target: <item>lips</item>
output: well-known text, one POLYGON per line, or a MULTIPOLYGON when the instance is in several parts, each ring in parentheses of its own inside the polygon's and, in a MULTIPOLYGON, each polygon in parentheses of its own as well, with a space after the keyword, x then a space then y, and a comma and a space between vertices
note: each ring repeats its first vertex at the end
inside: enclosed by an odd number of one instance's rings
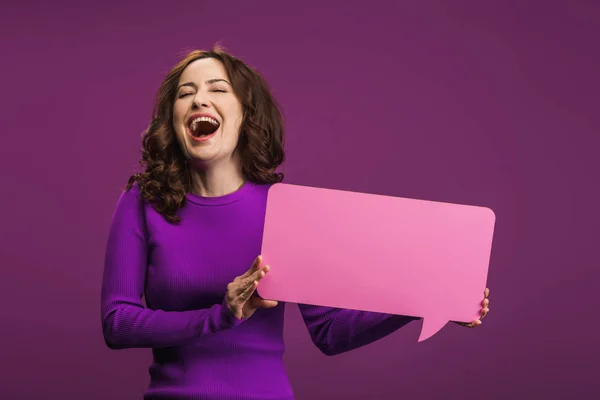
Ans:
POLYGON ((211 134, 204 135, 196 137, 190 131, 190 136, 192 141, 201 143, 202 142, 206 142, 217 134, 218 130, 217 130, 211 134))
POLYGON ((187 124, 188 129, 193 138, 197 138, 197 139, 213 135, 217 131, 220 126, 220 123, 217 118, 209 114, 205 113, 198 113, 193 115, 188 119, 187 124))

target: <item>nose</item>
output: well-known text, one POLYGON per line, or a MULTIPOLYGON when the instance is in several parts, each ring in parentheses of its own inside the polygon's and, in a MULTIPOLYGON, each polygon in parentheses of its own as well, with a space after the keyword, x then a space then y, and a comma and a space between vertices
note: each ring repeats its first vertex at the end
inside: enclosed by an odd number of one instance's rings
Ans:
POLYGON ((202 107, 208 107, 208 101, 205 97, 205 96, 202 92, 198 92, 194 97, 192 104, 192 108, 195 109, 199 109, 202 107))

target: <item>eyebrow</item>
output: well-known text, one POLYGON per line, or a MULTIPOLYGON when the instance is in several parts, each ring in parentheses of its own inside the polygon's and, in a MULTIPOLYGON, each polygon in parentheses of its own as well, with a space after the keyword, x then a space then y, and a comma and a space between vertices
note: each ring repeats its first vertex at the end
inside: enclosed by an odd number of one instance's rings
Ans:
MULTIPOLYGON (((228 81, 224 79, 217 78, 215 79, 211 79, 206 81, 205 84, 209 85, 217 82, 224 82, 231 86, 231 85, 228 81)), ((198 87, 194 82, 187 82, 182 84, 176 89, 178 90, 186 86, 191 87, 195 89, 199 88, 198 87)))

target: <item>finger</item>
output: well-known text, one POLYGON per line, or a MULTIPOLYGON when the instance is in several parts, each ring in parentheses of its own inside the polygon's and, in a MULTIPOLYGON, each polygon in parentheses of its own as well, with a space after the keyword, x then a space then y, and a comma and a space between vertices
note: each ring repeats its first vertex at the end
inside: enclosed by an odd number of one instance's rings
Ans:
POLYGON ((259 268, 262 263, 263 259, 262 260, 262 255, 259 255, 254 261, 252 265, 249 270, 244 273, 241 277, 243 278, 247 278, 256 272, 259 268))
POLYGON ((273 300, 268 300, 257 297, 252 297, 251 300, 251 305, 255 308, 270 308, 274 307, 278 305, 278 302, 273 300))
POLYGON ((241 282, 236 291, 236 295, 238 296, 242 296, 247 290, 257 283, 257 279, 254 275, 253 276, 248 278, 244 281, 241 282))
POLYGON ((474 322, 469 323, 463 322, 459 322, 460 325, 465 327, 472 328, 476 327, 482 324, 480 319, 477 320, 472 321, 474 322))
POLYGON ((262 279, 270 269, 270 265, 266 265, 255 272, 251 277, 251 278, 258 279, 262 279))
POLYGON ((249 282, 256 280, 259 281, 263 278, 270 269, 270 268, 267 264, 266 266, 261 268, 250 276, 247 280, 249 282))
POLYGON ((258 287, 258 282, 256 281, 251 281, 250 285, 247 285, 249 286, 245 288, 245 290, 241 292, 237 299, 239 303, 244 304, 256 289, 257 285, 258 287))
POLYGON ((485 298, 487 299, 484 299, 481 303, 482 307, 489 307, 489 299, 485 298))
POLYGON ((268 271, 270 267, 268 266, 264 266, 266 267, 262 268, 243 281, 242 282, 237 290, 238 295, 245 291, 254 281, 260 281, 265 275, 268 271))
POLYGON ((489 288, 486 288, 484 292, 484 297, 486 298, 490 297, 489 296, 490 291, 489 288))
POLYGON ((270 269, 270 266, 267 265, 257 270, 244 280, 244 285, 254 280, 261 280, 270 269))
POLYGON ((489 310, 490 309, 486 307, 481 310, 480 319, 482 319, 488 314, 489 310))

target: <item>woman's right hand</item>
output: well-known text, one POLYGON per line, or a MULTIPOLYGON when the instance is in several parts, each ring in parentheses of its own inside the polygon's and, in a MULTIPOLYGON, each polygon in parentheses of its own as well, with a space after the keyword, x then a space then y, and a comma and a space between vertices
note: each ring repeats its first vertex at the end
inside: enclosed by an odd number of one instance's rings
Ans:
POLYGON ((277 306, 277 301, 269 300, 265 300, 253 295, 260 281, 270 269, 268 265, 261 268, 262 260, 262 256, 259 255, 255 260, 250 269, 242 275, 235 278, 234 281, 228 284, 226 298, 226 302, 229 309, 236 318, 241 319, 248 319, 259 308, 271 308, 277 306))

